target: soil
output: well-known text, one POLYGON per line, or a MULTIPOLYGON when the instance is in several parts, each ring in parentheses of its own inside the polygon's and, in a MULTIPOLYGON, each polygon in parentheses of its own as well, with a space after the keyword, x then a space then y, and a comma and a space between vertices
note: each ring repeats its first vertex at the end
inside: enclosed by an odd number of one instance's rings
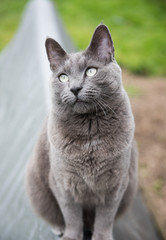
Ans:
POLYGON ((124 85, 130 88, 130 86, 134 86, 137 90, 135 96, 133 94, 130 97, 136 124, 136 128, 135 135, 137 142, 139 150, 139 177, 140 187, 143 192, 144 197, 150 212, 151 212, 165 240, 166 238, 166 78, 154 78, 146 77, 134 76, 123 70, 123 79, 124 85))

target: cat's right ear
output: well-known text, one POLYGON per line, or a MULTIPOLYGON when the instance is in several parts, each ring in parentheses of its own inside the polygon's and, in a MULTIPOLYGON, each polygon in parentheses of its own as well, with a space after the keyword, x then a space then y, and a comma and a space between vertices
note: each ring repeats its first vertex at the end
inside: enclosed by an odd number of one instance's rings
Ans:
POLYGON ((60 64, 66 59, 67 55, 67 54, 64 49, 60 46, 60 44, 53 39, 51 38, 47 38, 45 44, 47 54, 49 62, 50 62, 50 67, 52 71, 56 69, 56 67, 60 64))
POLYGON ((85 51, 88 56, 95 57, 98 59, 103 62, 108 63, 114 60, 114 50, 113 41, 110 33, 109 30, 106 25, 102 24, 96 28, 96 29, 94 33, 90 44, 87 50, 85 51))

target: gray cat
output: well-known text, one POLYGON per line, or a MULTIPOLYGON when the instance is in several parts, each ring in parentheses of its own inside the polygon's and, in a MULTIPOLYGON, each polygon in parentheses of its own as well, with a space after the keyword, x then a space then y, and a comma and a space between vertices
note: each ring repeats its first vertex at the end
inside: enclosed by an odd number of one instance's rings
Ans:
POLYGON ((87 230, 91 231, 93 240, 113 240, 112 230, 115 218, 124 212, 124 211, 133 199, 137 186, 137 153, 134 141, 134 121, 129 99, 122 85, 121 74, 121 70, 114 58, 114 51, 113 42, 108 29, 105 25, 99 25, 94 32, 90 45, 85 51, 71 54, 67 54, 59 44, 54 40, 49 37, 46 41, 46 49, 51 69, 53 73, 50 82, 50 87, 52 103, 51 110, 39 137, 31 159, 28 165, 27 171, 26 182, 27 191, 32 205, 37 213, 50 224, 51 224, 54 232, 58 234, 63 233, 62 240, 82 240, 84 232, 87 230))

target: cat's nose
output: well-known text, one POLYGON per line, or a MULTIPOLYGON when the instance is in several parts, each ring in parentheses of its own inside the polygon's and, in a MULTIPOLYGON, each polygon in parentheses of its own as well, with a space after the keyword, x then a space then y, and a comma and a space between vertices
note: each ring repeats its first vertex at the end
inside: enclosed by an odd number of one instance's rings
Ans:
POLYGON ((83 88, 81 87, 73 87, 69 90, 76 96, 78 96, 79 91, 83 88))

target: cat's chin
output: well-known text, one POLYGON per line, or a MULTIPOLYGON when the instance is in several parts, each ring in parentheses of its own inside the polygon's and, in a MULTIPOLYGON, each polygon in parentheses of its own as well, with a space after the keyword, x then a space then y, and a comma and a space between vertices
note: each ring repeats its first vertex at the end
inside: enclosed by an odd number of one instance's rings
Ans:
POLYGON ((77 100, 79 101, 76 101, 72 107, 72 111, 77 114, 87 114, 92 112, 93 110, 94 112, 94 109, 91 103, 80 101, 82 100, 77 100))

